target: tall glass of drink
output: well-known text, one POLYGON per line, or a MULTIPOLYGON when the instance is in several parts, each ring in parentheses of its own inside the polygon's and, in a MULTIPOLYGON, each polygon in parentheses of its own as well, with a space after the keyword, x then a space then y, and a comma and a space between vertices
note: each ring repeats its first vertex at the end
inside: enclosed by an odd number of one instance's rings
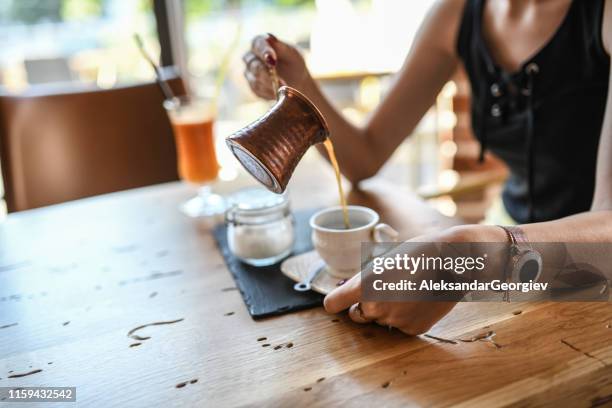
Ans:
POLYGON ((220 196, 212 193, 210 185, 217 179, 219 166, 216 155, 213 128, 216 112, 212 103, 206 100, 188 96, 182 96, 164 101, 164 106, 169 116, 172 126, 176 145, 178 164, 178 170, 181 180, 195 186, 198 190, 198 194, 181 205, 181 210, 187 215, 193 217, 203 217, 212 216, 223 213, 225 209, 224 199, 220 196))

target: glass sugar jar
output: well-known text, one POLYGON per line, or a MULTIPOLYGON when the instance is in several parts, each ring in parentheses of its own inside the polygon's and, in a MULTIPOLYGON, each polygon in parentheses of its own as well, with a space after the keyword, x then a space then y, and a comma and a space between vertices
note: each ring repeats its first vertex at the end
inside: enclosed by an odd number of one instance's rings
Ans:
POLYGON ((276 194, 260 187, 250 187, 237 191, 228 198, 228 209, 226 213, 227 239, 230 251, 238 258, 248 264, 256 266, 265 266, 274 264, 289 255, 292 251, 295 240, 295 225, 288 198, 286 194, 276 194))

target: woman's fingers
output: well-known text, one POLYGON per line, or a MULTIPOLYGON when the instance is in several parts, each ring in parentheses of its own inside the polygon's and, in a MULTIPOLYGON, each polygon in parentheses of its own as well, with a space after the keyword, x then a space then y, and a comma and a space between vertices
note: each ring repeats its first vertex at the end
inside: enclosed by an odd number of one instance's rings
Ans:
POLYGON ((252 42, 252 52, 262 61, 264 61, 269 68, 275 67, 278 61, 276 52, 271 43, 277 41, 275 37, 269 34, 264 35, 259 35, 254 38, 252 42))
POLYGON ((255 77, 259 77, 263 75, 269 76, 269 69, 261 59, 257 55, 252 52, 248 52, 243 56, 243 60, 245 64, 245 69, 255 75, 255 77))
POLYGON ((244 78, 248 81, 249 85, 255 94, 263 98, 270 99, 275 99, 275 94, 274 94, 272 81, 269 70, 259 58, 253 52, 248 52, 242 57, 245 64, 244 78))
POLYGON ((350 307, 350 306, 359 302, 361 295, 361 285, 360 274, 358 273, 341 286, 335 289, 324 298, 324 307, 328 313, 337 313, 350 307))
POLYGON ((256 55, 253 52, 249 51, 243 55, 242 59, 245 65, 246 69, 250 69, 250 64, 254 62, 254 61, 258 59, 256 55))
MULTIPOLYGON (((265 79, 264 85, 271 89, 286 85, 299 89, 308 81, 311 79, 303 57, 297 49, 291 45, 277 39, 271 34, 265 34, 254 37, 252 41, 250 51, 243 56, 243 60, 247 69, 254 74, 257 80, 265 79)), ((273 100, 276 96, 274 91, 274 95, 267 97, 273 100)))

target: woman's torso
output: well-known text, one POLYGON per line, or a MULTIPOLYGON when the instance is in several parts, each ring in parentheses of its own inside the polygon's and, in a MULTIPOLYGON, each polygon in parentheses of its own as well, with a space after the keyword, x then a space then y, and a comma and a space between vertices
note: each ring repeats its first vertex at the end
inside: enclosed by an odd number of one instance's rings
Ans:
POLYGON ((531 57, 524 62, 517 71, 509 73, 496 64, 483 37, 482 22, 485 0, 467 0, 459 32, 457 48, 471 82, 472 94, 472 126, 484 149, 490 150, 507 163, 511 172, 503 193, 504 204, 511 216, 519 222, 545 221, 588 210, 591 204, 595 181, 595 166, 598 143, 606 103, 609 73, 609 58, 603 47, 601 34, 604 0, 574 0, 551 39, 531 57))

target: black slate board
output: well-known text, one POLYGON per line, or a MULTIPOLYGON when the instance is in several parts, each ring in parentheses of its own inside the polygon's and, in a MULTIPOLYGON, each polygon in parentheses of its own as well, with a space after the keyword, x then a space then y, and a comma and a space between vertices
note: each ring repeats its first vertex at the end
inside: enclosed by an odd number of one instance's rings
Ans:
MULTIPOLYGON (((266 267, 255 267, 244 263, 233 256, 228 247, 227 243, 226 226, 222 224, 215 227, 214 234, 218 246, 243 298, 249 312, 253 319, 257 319, 270 316, 283 314, 312 307, 321 306, 323 296, 313 291, 303 292, 298 292, 293 289, 295 282, 283 275, 279 268, 282 262, 266 267)), ((307 210, 294 213, 296 224, 296 240, 292 256, 312 250, 311 237, 311 231, 308 223, 310 216, 317 210, 307 210)))

